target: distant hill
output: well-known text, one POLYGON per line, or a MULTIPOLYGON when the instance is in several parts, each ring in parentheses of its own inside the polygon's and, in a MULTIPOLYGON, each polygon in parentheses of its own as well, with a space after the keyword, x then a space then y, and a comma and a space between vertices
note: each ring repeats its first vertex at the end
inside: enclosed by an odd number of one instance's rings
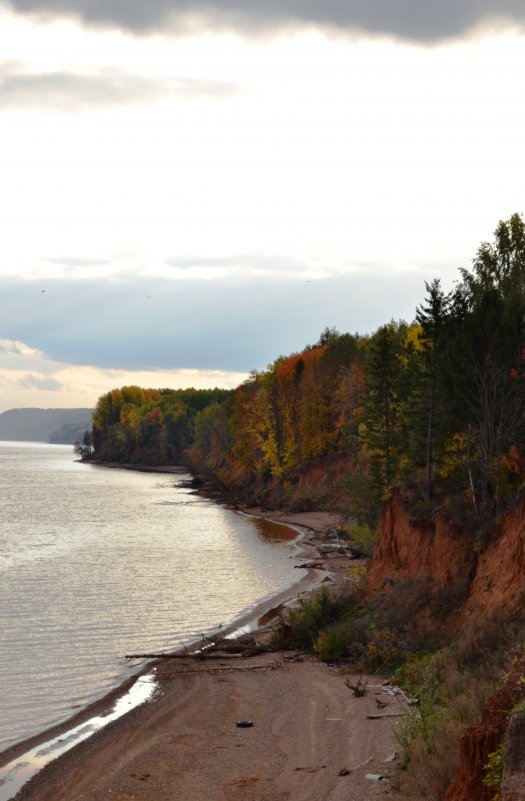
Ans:
POLYGON ((91 415, 93 410, 88 408, 56 409, 26 408, 8 410, 0 414, 0 440, 51 442, 69 444, 82 437, 84 431, 91 428, 91 415))

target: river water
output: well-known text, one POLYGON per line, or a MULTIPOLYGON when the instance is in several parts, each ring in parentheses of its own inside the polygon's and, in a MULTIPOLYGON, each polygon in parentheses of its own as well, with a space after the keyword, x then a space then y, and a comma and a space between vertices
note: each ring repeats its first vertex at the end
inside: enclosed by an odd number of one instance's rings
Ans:
POLYGON ((292 585, 298 578, 291 559, 296 549, 290 529, 241 515, 191 493, 183 484, 184 476, 111 469, 76 462, 70 446, 3 442, 0 447, 0 751, 67 719, 126 679, 134 669, 123 657, 130 653, 158 652, 172 649, 233 620, 292 585))

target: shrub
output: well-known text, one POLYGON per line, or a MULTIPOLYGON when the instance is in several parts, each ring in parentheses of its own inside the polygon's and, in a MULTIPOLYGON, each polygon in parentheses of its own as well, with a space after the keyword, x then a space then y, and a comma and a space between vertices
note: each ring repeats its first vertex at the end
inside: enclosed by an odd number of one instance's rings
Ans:
POLYGON ((455 611, 465 602, 468 597, 471 584, 471 579, 468 574, 458 578, 453 584, 445 587, 435 594, 432 600, 432 614, 435 619, 442 621, 448 616, 455 611))
POLYGON ((326 585, 322 585, 320 590, 310 597, 299 599, 297 606, 288 610, 285 614, 280 616, 280 622, 274 638, 277 644, 283 647, 296 648, 313 651, 322 631, 326 629, 332 624, 342 620, 345 616, 349 617, 355 614, 356 594, 340 595, 330 592, 326 585))
POLYGON ((381 592, 376 595, 371 604, 374 615, 379 624, 393 631, 400 632, 410 625, 417 613, 426 606, 429 597, 428 586, 424 576, 410 576, 399 582, 390 581, 381 592))
POLYGON ((348 620, 333 624, 322 631, 315 645, 315 651, 324 662, 341 662, 362 657, 365 652, 367 644, 370 638, 367 621, 363 618, 357 618, 353 620, 348 620))
POLYGON ((375 488, 366 468, 362 465, 358 465, 345 479, 345 513, 348 518, 353 518, 359 522, 373 527, 377 523, 380 511, 380 502, 375 488))
POLYGON ((500 793, 501 786, 503 775, 503 766, 504 746, 500 745, 495 751, 490 754, 488 762, 483 766, 484 774, 483 783, 494 791, 492 801, 497 801, 501 798, 500 793))
POLYGON ((377 539, 377 530, 365 524, 354 524, 347 527, 345 532, 349 542, 353 549, 363 556, 367 557, 371 556, 377 539))
POLYGON ((357 665, 359 672, 376 672, 381 673, 388 672, 398 667, 403 660, 407 657, 397 634, 387 628, 376 628, 372 626, 370 632, 370 638, 357 665))

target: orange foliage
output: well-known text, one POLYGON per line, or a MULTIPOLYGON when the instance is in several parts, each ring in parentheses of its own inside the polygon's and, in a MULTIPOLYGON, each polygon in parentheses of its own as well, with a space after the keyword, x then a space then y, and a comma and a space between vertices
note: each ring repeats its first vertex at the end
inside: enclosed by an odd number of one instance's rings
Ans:
POLYGON ((505 455, 502 459, 504 465, 511 473, 520 474, 520 475, 525 474, 525 458, 520 454, 520 449, 517 445, 513 445, 510 449, 508 455, 505 455))
POLYGON ((326 350, 326 346, 320 346, 303 352, 298 354, 294 354, 286 359, 277 366, 276 371, 277 378, 295 377, 299 363, 302 362, 305 369, 309 368, 313 364, 318 362, 326 350))

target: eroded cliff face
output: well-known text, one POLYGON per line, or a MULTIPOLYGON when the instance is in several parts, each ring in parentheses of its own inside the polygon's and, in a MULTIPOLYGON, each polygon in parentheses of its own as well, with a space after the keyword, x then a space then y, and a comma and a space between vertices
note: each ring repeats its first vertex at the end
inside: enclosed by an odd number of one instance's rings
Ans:
POLYGON ((370 565, 368 577, 370 589, 375 593, 389 584, 393 586, 409 579, 419 578, 428 591, 428 605, 416 615, 420 624, 424 621, 430 626, 429 614, 434 615, 434 620, 447 618, 447 626, 464 626, 495 615, 504 619, 513 615, 525 597, 525 499, 501 522, 499 531, 488 546, 478 554, 473 533, 451 524, 445 511, 436 510, 431 518, 412 517, 399 496, 395 495, 384 505, 378 542, 370 565))
POLYGON ((297 481, 298 486, 302 488, 308 488, 320 485, 332 485, 343 480, 349 476, 354 468, 354 463, 348 455, 344 454, 334 454, 334 455, 317 459, 312 459, 303 463, 296 469, 297 481))
POLYGON ((525 797, 525 709, 521 708, 511 716, 504 745, 503 772, 501 790, 501 801, 522 801, 525 797))
POLYGON ((479 556, 476 572, 468 599, 463 610, 463 618, 465 622, 481 614, 487 614, 494 610, 498 610, 504 618, 511 615, 524 600, 525 592, 525 500, 504 518, 501 524, 499 533, 479 556))
MULTIPOLYGON (((525 499, 504 518, 489 545, 478 554, 473 534, 452 525, 444 511, 436 510, 431 519, 413 518, 399 496, 395 496, 384 506, 378 543, 368 573, 370 593, 391 596, 394 605, 396 597, 403 597, 402 588, 417 581, 426 590, 413 610, 414 628, 424 635, 441 629, 458 638, 469 628, 489 619, 503 622, 517 616, 523 608, 525 596, 525 499)), ((525 713, 514 720, 513 710, 525 697, 525 657, 514 666, 505 683, 487 704, 478 725, 467 728, 461 737, 459 766, 454 780, 448 791, 445 801, 491 801, 494 791, 483 784, 484 768, 492 753, 505 741, 504 781, 502 787, 502 801, 525 801, 525 754, 522 747, 525 742, 525 713)))
POLYGON ((185 463, 207 483, 212 487, 219 487, 224 495, 241 504, 263 504, 268 508, 295 511, 308 511, 317 509, 321 506, 334 511, 342 511, 347 501, 345 482, 355 465, 347 454, 341 453, 309 460, 302 463, 295 469, 284 474, 272 475, 269 470, 263 474, 256 475, 250 471, 246 465, 233 459, 227 454, 214 463, 207 463, 194 447, 185 451, 185 463))
POLYGON ((525 774, 524 762, 525 754, 519 747, 525 742, 525 730, 523 726, 523 717, 518 715, 516 721, 509 724, 513 710, 525 697, 525 686, 522 681, 525 670, 525 660, 521 660, 514 667, 504 684, 488 702, 483 711, 480 723, 465 730, 460 740, 460 762, 453 782, 449 788, 444 801, 489 801, 493 798, 494 790, 483 783, 484 767, 489 761, 489 757, 503 742, 505 747, 504 769, 501 796, 502 801, 522 801, 525 794, 525 786, 522 782, 525 774))
POLYGON ((431 519, 412 517, 397 494, 384 505, 381 520, 379 538, 370 566, 368 576, 370 589, 377 590, 382 589, 387 581, 393 584, 416 578, 422 579, 431 596, 464 583, 466 579, 471 583, 476 568, 477 558, 474 550, 472 537, 469 533, 452 527, 446 518, 437 511, 431 519))

